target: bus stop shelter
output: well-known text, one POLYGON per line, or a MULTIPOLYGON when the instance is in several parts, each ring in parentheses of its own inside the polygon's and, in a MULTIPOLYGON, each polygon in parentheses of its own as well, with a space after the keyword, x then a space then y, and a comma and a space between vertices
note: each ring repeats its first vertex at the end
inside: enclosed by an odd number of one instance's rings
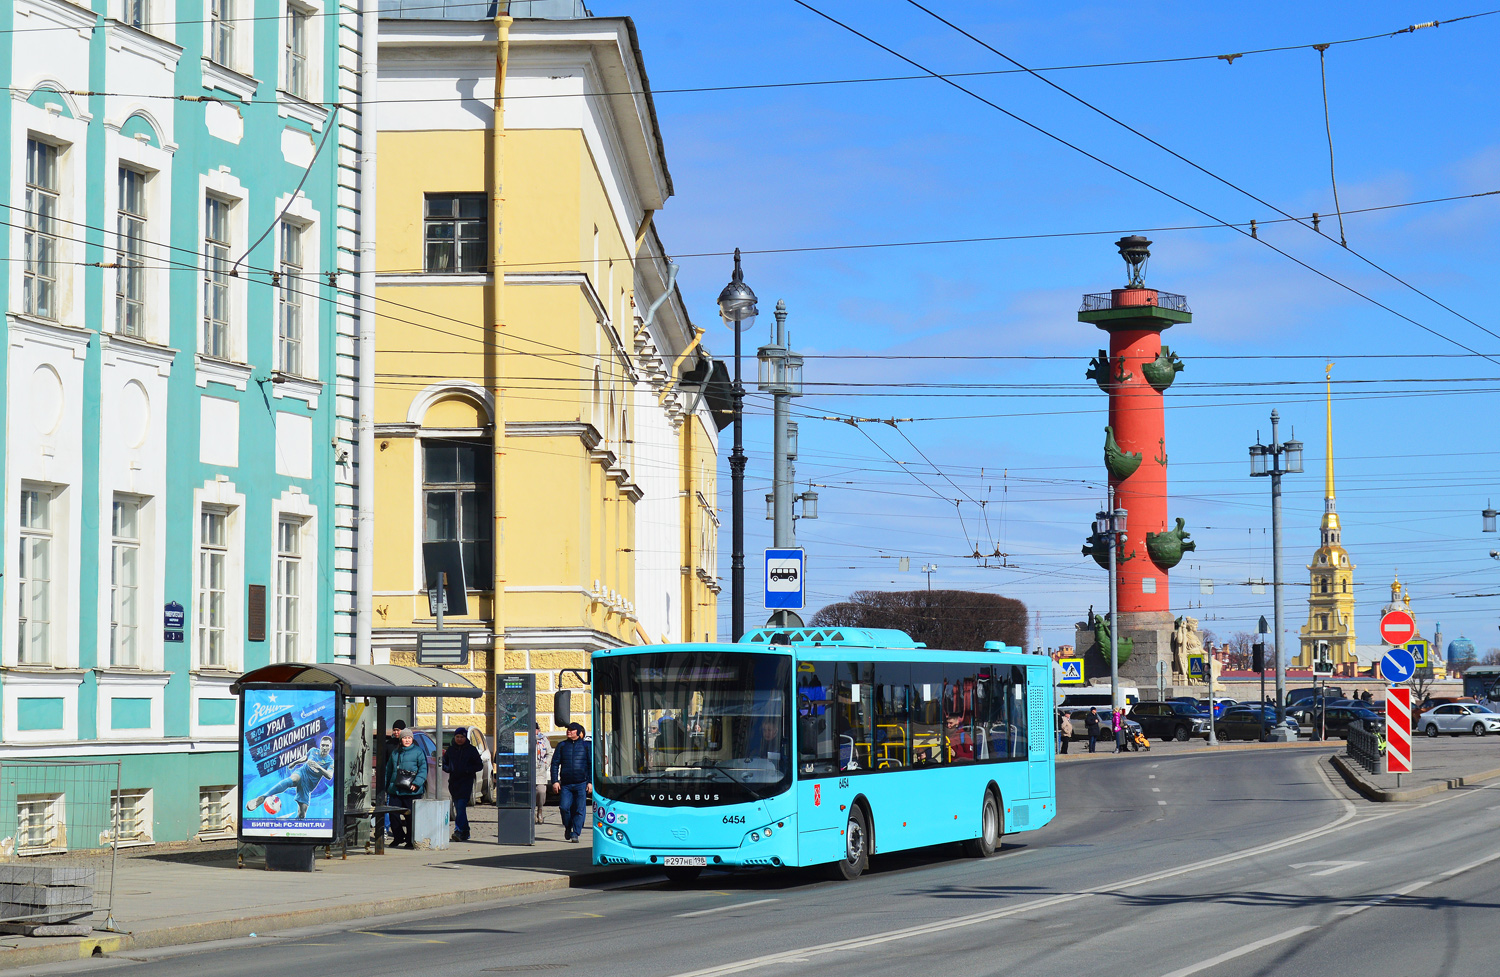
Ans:
MULTIPOLYGON (((394 665, 357 665, 341 663, 286 663, 271 664, 243 674, 230 688, 238 696, 247 689, 259 686, 290 687, 303 686, 333 688, 342 700, 371 699, 375 704, 377 730, 375 734, 374 801, 385 796, 385 766, 388 750, 387 731, 387 700, 391 698, 436 698, 441 716, 441 699, 450 697, 479 698, 484 692, 461 675, 441 668, 394 665)), ((384 837, 378 827, 374 833, 376 854, 384 854, 384 837)), ((346 812, 349 817, 374 816, 373 804, 371 810, 346 812)), ((439 728, 437 735, 440 745, 442 733, 439 728)))

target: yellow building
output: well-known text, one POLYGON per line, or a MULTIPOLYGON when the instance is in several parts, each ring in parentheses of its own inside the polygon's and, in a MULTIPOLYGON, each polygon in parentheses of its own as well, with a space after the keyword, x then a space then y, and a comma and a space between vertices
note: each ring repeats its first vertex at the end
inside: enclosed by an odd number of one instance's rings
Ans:
POLYGON ((1293 667, 1311 668, 1315 659, 1332 663, 1335 673, 1341 676, 1353 676, 1358 665, 1354 621, 1353 564, 1341 543, 1341 527, 1335 500, 1331 397, 1331 381, 1329 379, 1327 397, 1327 422, 1325 466, 1325 509, 1320 528, 1321 544, 1308 568, 1310 572, 1309 621, 1300 631, 1300 652, 1293 667))
MULTIPOLYGON (((539 714, 549 730, 551 689, 585 684, 559 670, 586 668, 588 652, 624 644, 716 636, 716 428, 706 404, 678 378, 709 360, 676 287, 651 219, 673 191, 633 25, 624 18, 421 20, 400 18, 381 22, 377 205, 376 536, 372 645, 374 661, 412 662, 418 632, 434 627, 425 590, 422 543, 457 540, 462 549, 469 613, 444 624, 471 632, 471 681, 490 689, 495 672, 536 672, 539 714)), ((454 715, 444 723, 493 728, 487 698, 454 715)), ((414 707, 419 724, 431 723, 432 702, 414 707)))

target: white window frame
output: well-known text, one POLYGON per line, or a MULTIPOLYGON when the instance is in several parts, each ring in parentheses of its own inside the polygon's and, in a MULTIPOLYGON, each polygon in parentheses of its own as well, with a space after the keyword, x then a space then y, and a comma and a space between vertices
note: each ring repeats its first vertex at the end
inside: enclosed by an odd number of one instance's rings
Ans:
POLYGON ((107 834, 117 836, 115 840, 119 847, 134 847, 154 844, 154 791, 150 788, 123 788, 111 791, 112 827, 107 834))
POLYGON ((316 13, 304 5, 288 0, 285 9, 284 23, 282 28, 283 40, 282 91, 305 100, 313 100, 312 73, 312 22, 316 13))
POLYGON ((64 243, 60 218, 62 207, 62 159, 65 149, 52 142, 33 135, 26 140, 24 166, 25 196, 22 245, 23 313, 39 318, 56 321, 60 316, 62 252, 64 243), (44 248, 47 256, 36 260, 32 255, 44 248), (34 165, 39 158, 43 161, 42 172, 34 165))
POLYGON ((194 625, 197 635, 197 663, 199 668, 226 668, 228 664, 227 646, 229 639, 229 607, 231 595, 229 580, 230 547, 229 542, 229 523, 231 512, 225 507, 204 505, 199 510, 196 531, 197 581, 194 605, 194 625), (216 614, 212 603, 216 594, 220 600, 216 614), (217 587, 212 570, 217 562, 217 587), (217 527, 217 533, 211 533, 211 527, 217 527))
POLYGON ((121 6, 121 22, 142 31, 149 31, 151 23, 151 0, 120 0, 121 6))
POLYGON ((319 631, 317 587, 312 584, 319 578, 320 559, 318 509, 307 495, 295 488, 289 488, 271 503, 269 515, 273 530, 267 568, 272 582, 271 590, 272 605, 267 616, 272 639, 270 651, 271 661, 316 662, 319 631), (292 609, 285 604, 283 589, 283 556, 281 530, 283 525, 295 526, 296 562, 298 566, 300 586, 292 609), (292 642, 283 642, 283 636, 292 636, 292 642), (294 618, 289 620, 286 615, 294 612, 294 618))
POLYGON ((236 829, 236 807, 238 803, 238 791, 236 785, 206 785, 199 787, 199 829, 197 837, 201 840, 208 840, 233 837, 236 829), (209 816, 216 818, 215 822, 209 822, 209 816))
POLYGON ((232 70, 242 71, 238 35, 242 25, 236 17, 238 4, 244 0, 207 0, 206 17, 208 35, 205 47, 210 61, 232 70))
POLYGON ((150 174, 135 166, 122 162, 117 165, 116 212, 116 317, 115 332, 119 334, 144 337, 146 332, 148 278, 146 268, 146 244, 149 231, 149 201, 148 186, 150 174), (136 202, 127 202, 127 176, 138 182, 136 202), (131 296, 133 282, 136 294, 131 296))
MULTIPOLYGON (((138 109, 130 115, 143 119, 155 135, 156 147, 149 140, 106 130, 106 172, 127 168, 143 175, 145 225, 140 246, 143 305, 139 331, 127 334, 165 347, 170 339, 171 281, 175 267, 180 267, 181 255, 172 253, 165 243, 172 221, 171 177, 172 147, 167 143, 163 125, 145 109, 138 109)), ((118 216, 121 210, 119 178, 102 187, 105 211, 116 213, 117 221, 105 243, 117 256, 123 251, 118 216)), ((106 294, 118 296, 125 285, 122 268, 108 268, 104 270, 106 294)), ((117 298, 111 328, 116 335, 122 334, 117 298)))
POLYGON ((210 379, 233 383, 236 388, 243 390, 248 377, 249 352, 247 342, 248 302, 247 277, 242 266, 240 275, 227 278, 227 349, 223 356, 214 356, 204 345, 205 326, 209 311, 205 303, 209 285, 209 263, 206 244, 209 230, 207 224, 208 198, 213 197, 227 204, 229 258, 225 263, 226 272, 243 249, 243 243, 249 240, 248 214, 250 201, 242 184, 225 169, 218 169, 200 176, 200 192, 197 204, 198 240, 204 253, 200 258, 204 271, 198 276, 195 310, 199 365, 198 386, 205 386, 210 379), (226 363, 236 364, 228 371, 234 376, 221 378, 226 363), (209 364, 205 376, 205 360, 217 361, 209 364))
POLYGON ((325 104, 328 75, 324 65, 330 60, 325 45, 324 25, 331 21, 336 27, 337 21, 327 15, 330 8, 325 0, 278 0, 282 7, 282 15, 277 18, 277 46, 279 61, 277 68, 278 116, 302 122, 318 133, 328 121, 329 109, 325 104), (293 49, 292 24, 293 10, 300 16, 303 40, 302 83, 298 85, 293 66, 293 49))
POLYGON ((300 603, 304 599, 305 581, 302 540, 303 519, 282 514, 276 521, 275 538, 275 603, 274 642, 271 655, 272 662, 295 662, 303 660, 302 651, 307 636, 303 633, 300 603))
POLYGON ((82 326, 85 305, 84 276, 73 264, 81 249, 91 193, 100 189, 89 185, 85 164, 90 115, 78 97, 47 87, 30 92, 19 90, 12 92, 12 157, 10 199, 21 204, 11 221, 11 254, 17 259, 10 283, 10 308, 15 315, 73 326, 82 326), (50 318, 34 317, 25 311, 24 266, 25 248, 26 142, 33 139, 53 145, 57 150, 57 181, 58 191, 55 314, 50 318), (28 101, 28 96, 45 102, 41 107, 28 101))
POLYGON ((144 605, 142 591, 149 593, 148 567, 141 544, 146 524, 145 502, 136 497, 116 493, 111 506, 110 599, 110 621, 109 656, 110 668, 141 668, 144 656, 141 611, 144 605), (120 517, 126 513, 130 513, 132 525, 125 526, 120 517), (131 567, 129 583, 124 580, 127 563, 131 567))
POLYGON ((59 542, 55 517, 62 509, 56 492, 49 487, 23 482, 21 487, 18 579, 17 594, 17 633, 16 660, 19 665, 48 666, 55 664, 58 650, 57 633, 53 626, 58 604, 54 588, 57 579, 59 542), (38 552, 44 554, 46 577, 33 576, 38 552), (38 607, 37 587, 43 588, 40 605, 45 616, 39 623, 32 612, 38 607), (40 655, 33 652, 38 624, 42 630, 40 655), (43 516, 38 520, 33 514, 40 503, 43 516))
POLYGON ((16 801, 16 853, 23 856, 32 855, 53 854, 66 851, 66 794, 58 793, 35 793, 18 795, 16 801), (38 817, 41 822, 34 835, 28 831, 32 819, 38 817), (38 839, 42 844, 31 843, 38 839))
POLYGON ((277 234, 278 268, 278 301, 276 351, 275 361, 279 372, 301 376, 305 374, 307 292, 317 288, 316 279, 309 281, 306 271, 306 224, 284 216, 278 223, 277 234))
POLYGON ((232 307, 231 276, 234 242, 231 215, 235 202, 210 192, 203 197, 203 307, 202 328, 199 339, 199 349, 203 355, 222 360, 233 359, 234 312, 232 307))
POLYGON ((234 483, 221 476, 194 490, 193 525, 192 604, 187 610, 189 631, 191 668, 195 671, 239 671, 242 665, 244 624, 245 540, 245 496, 237 492, 234 483), (223 624, 222 664, 208 663, 200 629, 200 599, 205 590, 202 574, 202 513, 206 510, 227 514, 223 551, 227 554, 223 584, 225 596, 223 624))
MULTIPOLYGON (((274 212, 282 215, 281 220, 299 228, 302 266, 295 283, 288 283, 283 275, 278 282, 276 319, 271 348, 264 352, 285 381, 273 385, 273 396, 300 399, 316 410, 321 389, 321 324, 324 320, 322 296, 322 219, 304 193, 295 194, 283 194, 273 202, 274 212), (282 356, 281 341, 283 302, 288 297, 300 298, 301 340, 299 372, 288 371, 282 356), (297 293, 290 297, 283 292, 289 288, 297 293)), ((275 265, 279 274, 288 264, 282 232, 279 226, 273 236, 275 265)))

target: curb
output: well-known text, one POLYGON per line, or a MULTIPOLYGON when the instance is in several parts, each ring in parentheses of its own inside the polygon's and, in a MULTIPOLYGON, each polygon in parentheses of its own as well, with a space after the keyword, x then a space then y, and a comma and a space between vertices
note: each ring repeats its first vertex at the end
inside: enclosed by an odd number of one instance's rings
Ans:
POLYGON ((615 869, 571 875, 551 874, 532 880, 492 886, 336 905, 250 917, 206 921, 160 927, 133 934, 100 934, 67 942, 0 950, 0 970, 83 959, 136 949, 149 949, 239 938, 281 930, 329 924, 509 898, 564 889, 639 874, 635 871, 615 869))
MULTIPOLYGON (((1233 745, 1222 743, 1215 747, 1205 746, 1192 750, 1180 751, 1161 755, 1170 757, 1189 756, 1210 756, 1226 752, 1260 751, 1266 750, 1325 748, 1338 745, 1330 741, 1299 740, 1294 742, 1277 743, 1273 742, 1250 742, 1233 745)), ((1118 755, 1111 750, 1094 754, 1082 753, 1057 754, 1053 757, 1057 763, 1079 762, 1087 759, 1118 755)), ((1144 756, 1152 755, 1151 751, 1133 752, 1129 755, 1144 756)))
POLYGON ((1382 788, 1368 780, 1360 769, 1349 763, 1342 754, 1334 754, 1330 759, 1331 764, 1351 788, 1369 800, 1377 802, 1403 802, 1415 800, 1444 791, 1463 787, 1482 781, 1500 777, 1500 767, 1416 788, 1393 790, 1382 788))

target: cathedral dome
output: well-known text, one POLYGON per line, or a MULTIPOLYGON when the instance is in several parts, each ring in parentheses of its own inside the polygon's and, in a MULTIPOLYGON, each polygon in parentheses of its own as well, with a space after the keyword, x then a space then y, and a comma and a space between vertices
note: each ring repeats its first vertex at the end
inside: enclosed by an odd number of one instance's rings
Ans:
POLYGON ((1446 658, 1450 662, 1469 661, 1475 659, 1475 644, 1468 638, 1461 636, 1448 644, 1446 658))

